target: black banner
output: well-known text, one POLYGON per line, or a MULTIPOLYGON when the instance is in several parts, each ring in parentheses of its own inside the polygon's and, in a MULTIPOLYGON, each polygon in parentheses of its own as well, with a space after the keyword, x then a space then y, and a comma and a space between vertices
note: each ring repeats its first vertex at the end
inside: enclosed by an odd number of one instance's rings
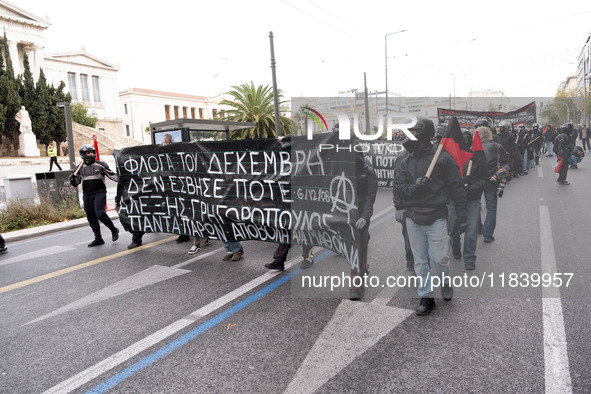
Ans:
POLYGON ((461 127, 468 128, 473 126, 477 119, 483 117, 488 119, 491 126, 496 127, 501 120, 506 120, 515 126, 522 124, 524 125, 531 126, 535 123, 537 123, 536 106, 535 101, 527 105, 514 111, 506 112, 499 112, 495 111, 491 112, 456 110, 438 108, 438 120, 439 124, 448 122, 452 116, 456 116, 461 127))
POLYGON ((124 148, 114 153, 120 178, 118 188, 120 199, 118 210, 122 225, 128 231, 160 232, 212 238, 224 241, 258 240, 272 242, 322 246, 344 256, 354 269, 358 267, 358 232, 354 225, 358 217, 356 189, 356 166, 364 155, 345 149, 322 149, 329 146, 336 147, 344 145, 334 133, 315 135, 313 140, 297 137, 281 142, 276 139, 181 143, 124 148))
POLYGON ((378 178, 378 187, 393 187, 394 177, 394 165, 399 156, 401 156, 404 149, 400 142, 384 141, 377 141, 379 142, 368 143, 364 142, 362 143, 365 156, 373 167, 378 178))

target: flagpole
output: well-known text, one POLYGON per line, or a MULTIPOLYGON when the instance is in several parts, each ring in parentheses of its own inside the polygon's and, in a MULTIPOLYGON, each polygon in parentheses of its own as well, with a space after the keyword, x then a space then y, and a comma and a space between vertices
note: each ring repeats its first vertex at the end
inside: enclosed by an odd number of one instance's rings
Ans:
POLYGON ((443 149, 443 144, 440 143, 429 167, 425 176, 429 179, 433 171, 437 161, 443 149))

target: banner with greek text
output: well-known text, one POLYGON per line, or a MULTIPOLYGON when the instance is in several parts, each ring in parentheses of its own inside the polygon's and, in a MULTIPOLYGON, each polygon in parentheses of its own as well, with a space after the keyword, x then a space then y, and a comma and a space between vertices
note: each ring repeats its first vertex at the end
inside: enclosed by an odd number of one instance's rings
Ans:
POLYGON ((439 125, 440 124, 448 122, 453 116, 457 117, 460 127, 468 128, 473 126, 477 119, 482 118, 486 118, 493 127, 498 125, 500 121, 505 120, 516 126, 521 124, 531 126, 535 123, 537 123, 536 106, 536 102, 534 101, 527 105, 516 110, 508 112, 492 111, 478 111, 456 110, 440 108, 437 108, 439 125))
POLYGON ((315 136, 312 140, 301 137, 288 138, 282 142, 274 139, 180 143, 131 147, 114 152, 119 177, 118 192, 120 199, 118 210, 122 225, 128 231, 158 232, 179 234, 230 241, 258 240, 271 242, 321 246, 343 255, 352 266, 358 265, 358 233, 353 223, 358 219, 356 203, 356 161, 363 160, 363 155, 352 151, 326 148, 341 144, 335 134, 327 133, 315 136))

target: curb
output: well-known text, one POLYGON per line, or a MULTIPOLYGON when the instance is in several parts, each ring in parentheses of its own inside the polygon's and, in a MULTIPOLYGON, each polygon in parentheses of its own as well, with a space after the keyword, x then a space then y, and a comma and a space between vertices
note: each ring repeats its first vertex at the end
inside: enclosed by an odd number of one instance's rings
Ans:
MULTIPOLYGON (((45 235, 57 232, 81 227, 88 226, 88 222, 86 218, 82 218, 73 220, 36 227, 32 228, 14 231, 2 235, 7 243, 19 241, 33 237, 45 235)), ((113 220, 120 218, 115 210, 111 210, 106 213, 113 220)))

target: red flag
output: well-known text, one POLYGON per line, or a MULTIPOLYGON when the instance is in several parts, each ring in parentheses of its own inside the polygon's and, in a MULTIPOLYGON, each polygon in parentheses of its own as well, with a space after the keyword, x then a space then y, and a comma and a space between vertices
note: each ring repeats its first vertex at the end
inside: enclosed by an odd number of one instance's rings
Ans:
MULTIPOLYGON (((458 165, 460 172, 463 178, 463 166, 472 158, 473 154, 467 146, 462 135, 461 129, 456 117, 452 117, 449 122, 443 137, 440 143, 444 148, 454 159, 458 165)), ((480 142, 480 147, 482 150, 482 145, 480 142)))
POLYGON ((480 136, 478 131, 475 131, 473 138, 473 142, 472 149, 473 155, 471 160, 478 166, 482 168, 486 168, 486 161, 480 136))

